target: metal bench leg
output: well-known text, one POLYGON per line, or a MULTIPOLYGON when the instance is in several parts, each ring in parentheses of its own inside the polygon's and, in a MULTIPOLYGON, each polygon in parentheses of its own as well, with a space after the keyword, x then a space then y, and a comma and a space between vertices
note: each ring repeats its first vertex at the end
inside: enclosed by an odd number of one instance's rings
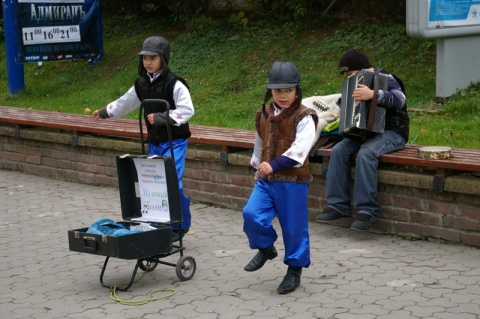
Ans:
POLYGON ((445 183, 446 177, 451 176, 456 174, 457 173, 453 170, 441 169, 436 169, 433 184, 433 191, 438 193, 442 193, 444 190, 445 183))

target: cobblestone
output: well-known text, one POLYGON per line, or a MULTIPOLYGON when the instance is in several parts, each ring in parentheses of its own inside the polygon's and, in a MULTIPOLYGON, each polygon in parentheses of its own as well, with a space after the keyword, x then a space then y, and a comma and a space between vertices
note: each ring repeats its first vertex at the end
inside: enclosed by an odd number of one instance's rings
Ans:
MULTIPOLYGON (((128 301, 145 299, 149 292, 164 288, 175 289, 176 295, 139 306, 125 305, 110 299, 108 289, 100 285, 99 277, 104 260, 103 256, 74 252, 69 250, 67 230, 84 227, 101 218, 121 219, 121 212, 118 189, 65 182, 0 169, 0 205, 2 212, 0 223, 0 242, 2 246, 0 262, 0 317, 5 319, 108 318, 191 318, 218 319, 263 318, 382 319, 467 319, 480 318, 480 251, 474 248, 455 244, 414 241, 311 222, 310 227, 312 265, 304 270, 300 287, 292 294, 280 295, 275 291, 288 268, 282 263, 283 249, 281 233, 276 246, 280 255, 258 271, 249 274, 242 269, 256 252, 249 249, 243 229, 242 212, 193 202, 191 232, 184 237, 185 254, 196 259, 197 268, 194 277, 187 281, 178 280, 174 267, 159 264, 155 270, 147 273, 140 272, 136 275, 146 274, 126 291, 117 292, 119 298, 128 301)), ((130 279, 136 261, 111 258, 105 274, 106 281, 119 284, 130 279)), ((174 254, 165 258, 174 264, 180 256, 174 254)))

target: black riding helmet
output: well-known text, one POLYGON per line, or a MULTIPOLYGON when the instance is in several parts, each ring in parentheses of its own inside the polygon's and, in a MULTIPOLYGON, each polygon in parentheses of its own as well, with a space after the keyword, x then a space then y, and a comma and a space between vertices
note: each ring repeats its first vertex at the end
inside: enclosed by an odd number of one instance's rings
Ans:
POLYGON ((290 62, 278 61, 273 64, 273 65, 269 73, 269 78, 266 91, 263 100, 262 105, 264 112, 265 116, 268 117, 268 114, 265 109, 265 105, 272 96, 271 89, 278 89, 296 87, 297 89, 297 99, 300 105, 302 98, 302 93, 300 85, 300 76, 296 67, 294 63, 290 62))
POLYGON ((142 56, 148 55, 152 56, 160 54, 162 61, 162 68, 166 68, 168 65, 170 54, 170 46, 169 41, 164 38, 160 36, 153 36, 144 40, 143 44, 142 49, 138 54, 140 58, 138 69, 138 73, 141 77, 146 75, 146 70, 143 65, 143 60, 142 56))

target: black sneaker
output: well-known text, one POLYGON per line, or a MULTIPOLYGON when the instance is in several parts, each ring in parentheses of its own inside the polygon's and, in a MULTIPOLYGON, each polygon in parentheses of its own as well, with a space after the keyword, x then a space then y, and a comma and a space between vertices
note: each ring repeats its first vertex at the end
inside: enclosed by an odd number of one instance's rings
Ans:
POLYGON ((345 215, 340 213, 336 210, 330 207, 328 207, 323 210, 322 214, 321 214, 316 217, 316 221, 323 222, 327 222, 332 221, 337 219, 351 217, 351 215, 345 215))
POLYGON ((352 223, 351 227, 352 229, 363 230, 367 230, 371 228, 376 222, 376 218, 374 216, 364 213, 360 213, 359 215, 358 213, 356 220, 352 223))

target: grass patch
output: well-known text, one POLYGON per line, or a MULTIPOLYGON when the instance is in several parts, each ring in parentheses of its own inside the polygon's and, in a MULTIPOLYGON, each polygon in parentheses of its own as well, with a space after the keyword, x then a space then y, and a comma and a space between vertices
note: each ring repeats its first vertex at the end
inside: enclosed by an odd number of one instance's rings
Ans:
MULTIPOLYGON (((104 106, 127 91, 137 76, 138 53, 145 38, 157 34, 164 36, 171 41, 171 51, 170 66, 173 72, 184 77, 189 83, 196 111, 191 124, 249 129, 254 129, 253 120, 255 112, 261 105, 270 66, 277 60, 292 60, 300 71, 303 96, 324 95, 340 92, 343 79, 337 70, 338 60, 344 51, 351 48, 359 48, 366 52, 373 64, 392 71, 405 82, 411 121, 410 143, 426 145, 444 145, 480 149, 480 140, 476 135, 480 114, 480 86, 475 84, 449 98, 446 105, 435 105, 435 63, 436 41, 411 38, 406 35, 405 24, 381 24, 334 26, 323 26, 317 23, 289 23, 280 25, 265 21, 251 22, 245 26, 229 24, 217 24, 198 30, 170 27, 154 21, 103 17, 105 59, 95 65, 90 65, 85 61, 70 62, 28 63, 24 65, 25 75, 25 89, 14 95, 8 94, 5 54, 0 57, 0 105, 83 114, 104 106)), ((136 111, 126 117, 137 119, 136 111)), ((5 44, 1 43, 0 50, 5 51, 5 44)))

